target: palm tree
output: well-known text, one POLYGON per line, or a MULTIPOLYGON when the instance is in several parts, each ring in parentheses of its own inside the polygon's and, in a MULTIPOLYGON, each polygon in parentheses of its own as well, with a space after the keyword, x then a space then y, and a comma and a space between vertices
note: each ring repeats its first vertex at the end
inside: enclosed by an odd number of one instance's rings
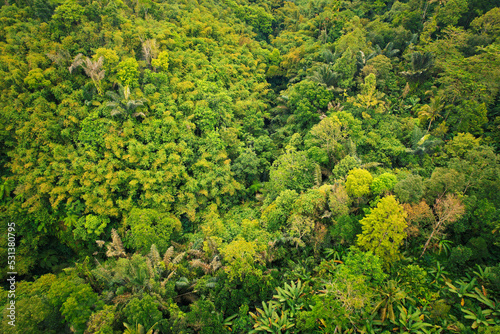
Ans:
POLYGON ((375 45, 375 50, 368 56, 366 60, 372 59, 373 58, 379 55, 384 55, 389 58, 390 58, 396 55, 401 50, 397 49, 393 49, 393 42, 389 42, 384 49, 381 49, 379 45, 375 45))
POLYGON ((106 107, 111 108, 110 114, 111 116, 122 115, 131 115, 134 117, 140 116, 145 117, 145 114, 142 112, 134 112, 138 107, 143 106, 144 100, 140 99, 135 100, 131 98, 131 95, 129 86, 124 87, 120 86, 117 94, 115 91, 109 91, 105 94, 112 100, 106 103, 106 107))
POLYGON ((399 73, 406 77, 413 80, 422 79, 426 76, 428 72, 434 63, 434 58, 431 52, 427 52, 423 53, 419 52, 413 52, 411 58, 411 63, 412 71, 406 71, 399 73))
POLYGON ((333 89, 334 85, 337 83, 340 78, 340 75, 336 72, 332 70, 331 66, 327 65, 328 64, 324 64, 320 66, 319 66, 317 70, 309 77, 309 80, 316 82, 330 90, 333 89))
POLYGON ((430 103, 422 106, 418 114, 419 117, 425 120, 430 120, 428 127, 427 132, 429 132, 431 127, 432 122, 439 117, 441 117, 440 113, 444 107, 445 104, 442 101, 442 91, 439 91, 435 96, 433 91, 427 91, 426 94, 428 95, 432 95, 430 99, 430 103))

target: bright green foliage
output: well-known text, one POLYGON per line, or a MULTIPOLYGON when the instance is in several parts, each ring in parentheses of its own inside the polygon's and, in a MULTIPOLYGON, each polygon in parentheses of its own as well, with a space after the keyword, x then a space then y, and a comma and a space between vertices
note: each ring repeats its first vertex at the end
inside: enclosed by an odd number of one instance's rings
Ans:
MULTIPOLYGON (((3 333, 16 333, 21 332, 32 333, 41 332, 54 334, 59 333, 64 330, 61 320, 61 314, 58 308, 54 308, 53 304, 50 301, 48 293, 52 284, 57 281, 57 277, 52 274, 47 274, 42 276, 34 282, 20 282, 16 287, 16 319, 15 326, 9 325, 7 321, 3 321, 0 328, 3 333)), ((2 314, 5 318, 11 320, 6 316, 11 312, 7 310, 8 305, 4 305, 2 314)), ((4 301, 7 301, 7 291, 2 290, 2 297, 5 295, 4 301)))
POLYGON ((277 334, 282 333, 290 333, 290 328, 294 327, 293 319, 289 319, 288 311, 280 311, 274 303, 270 302, 267 304, 262 302, 263 309, 256 308, 257 314, 250 312, 250 314, 254 320, 254 329, 248 333, 273 333, 277 334))
POLYGON ((424 268, 423 268, 418 265, 410 264, 400 269, 399 274, 404 286, 405 290, 409 292, 409 295, 416 297, 425 298, 428 291, 429 291, 426 280, 428 275, 424 268))
POLYGON ((235 8, 236 16, 248 23, 258 35, 259 38, 267 39, 268 35, 272 32, 272 24, 274 20, 273 16, 269 13, 262 7, 253 5, 255 6, 238 6, 235 8))
POLYGON ((288 333, 290 328, 295 327, 295 319, 301 310, 305 309, 305 304, 303 299, 305 287, 299 279, 297 283, 292 281, 291 284, 285 283, 283 288, 279 287, 276 288, 277 294, 273 295, 273 300, 266 303, 262 302, 263 309, 256 308, 257 313, 249 312, 255 323, 254 328, 250 333, 284 333, 282 332, 288 333))
POLYGON ((245 276, 249 274, 260 276, 262 272, 256 266, 260 260, 257 256, 257 245, 253 242, 249 242, 240 237, 234 240, 222 249, 220 251, 227 263, 226 270, 231 281, 238 279, 239 281, 244 280, 245 276))
POLYGON ((83 216, 76 222, 75 227, 74 233, 77 238, 84 240, 94 239, 100 237, 103 233, 106 227, 110 222, 108 217, 104 216, 98 216, 90 214, 89 215, 83 216))
POLYGON ((77 291, 75 291, 66 299, 61 308, 61 313, 69 324, 75 329, 77 333, 83 333, 87 327, 86 324, 92 314, 92 310, 100 306, 103 303, 98 300, 98 296, 89 285, 84 285, 79 287, 77 291))
POLYGON ((130 229, 130 236, 125 244, 128 244, 138 251, 149 251, 149 250, 153 244, 157 246, 159 251, 162 252, 166 251, 170 242, 170 236, 176 231, 180 231, 181 227, 180 221, 174 216, 170 214, 152 209, 139 209, 135 208, 125 217, 125 226, 130 229))
POLYGON ((372 191, 375 195, 381 195, 390 192, 398 182, 396 175, 395 175, 391 173, 384 173, 374 178, 372 183, 371 183, 370 187, 372 191))
POLYGON ((382 259, 387 266, 393 263, 399 258, 399 249, 406 235, 405 229, 407 225, 406 218, 407 214, 397 200, 392 196, 387 196, 380 200, 376 207, 364 218, 360 222, 362 226, 362 234, 358 235, 357 245, 364 250, 371 251, 382 259))
POLYGON ((52 21, 59 29, 67 31, 74 27, 84 19, 84 8, 78 4, 71 1, 66 1, 66 2, 57 7, 52 18, 52 21))
POLYGON ((439 8, 436 17, 438 23, 444 26, 451 25, 456 25, 462 15, 466 13, 468 8, 468 4, 467 0, 448 0, 443 7, 439 8))
POLYGON ((305 143, 306 147, 310 147, 308 153, 314 150, 321 150, 321 152, 325 154, 326 158, 323 164, 330 168, 335 163, 341 159, 345 153, 345 147, 349 134, 349 130, 346 124, 341 123, 337 116, 330 117, 327 117, 323 119, 310 130, 309 134, 306 138, 305 143))
POLYGON ((346 189, 348 194, 358 198, 370 194, 370 186, 373 180, 373 178, 370 172, 366 170, 358 168, 350 170, 347 176, 346 183, 346 189))
POLYGON ((283 190, 279 195, 274 202, 265 209, 262 214, 262 219, 268 223, 268 228, 271 230, 275 230, 280 228, 284 226, 293 209, 293 204, 298 197, 297 191, 292 190, 283 190))
POLYGON ((363 275, 352 274, 346 266, 342 266, 333 280, 325 285, 324 296, 320 297, 320 302, 313 307, 311 314, 316 320, 323 319, 320 323, 325 327, 324 332, 332 332, 336 327, 347 328, 354 322, 359 321, 362 314, 362 309, 373 302, 373 295, 367 282, 367 278, 363 275))
POLYGON ((387 84, 390 77, 391 71, 393 68, 391 61, 388 57, 382 54, 380 54, 370 59, 366 62, 366 66, 364 66, 362 72, 368 76, 368 75, 373 73, 376 77, 376 82, 379 87, 385 87, 387 84))
POLYGON ((98 294, 93 291, 92 288, 81 279, 74 275, 72 276, 64 276, 56 280, 51 286, 47 294, 50 304, 56 309, 60 310, 63 317, 63 321, 74 328, 77 333, 84 333, 86 324, 92 313, 102 307, 102 301, 99 300, 98 294))
POLYGON ((288 102, 287 104, 293 114, 288 118, 287 123, 293 125, 293 129, 298 132, 310 129, 315 124, 320 120, 318 111, 326 111, 327 105, 333 98, 332 93, 328 91, 325 87, 319 85, 313 82, 305 80, 292 86, 288 90, 288 102))
POLYGON ((342 159, 338 164, 336 164, 332 172, 335 179, 340 179, 346 177, 349 171, 355 168, 361 167, 359 161, 355 158, 349 155, 348 155, 342 159))
POLYGON ((113 334, 113 330, 116 316, 116 306, 106 305, 99 311, 92 314, 87 325, 87 330, 97 334, 113 334))
POLYGON ((364 276, 367 283, 375 285, 379 285, 387 276, 383 271, 383 263, 379 257, 375 255, 370 251, 362 252, 354 247, 351 247, 349 254, 346 256, 342 270, 345 270, 351 274, 355 276, 364 276))
POLYGON ((119 63, 117 67, 117 78, 119 83, 124 87, 133 87, 137 86, 138 68, 139 66, 137 62, 134 58, 127 58, 119 63))
POLYGON ((128 302, 126 306, 123 310, 125 318, 127 319, 127 323, 132 324, 140 324, 148 329, 157 323, 162 319, 162 312, 158 308, 158 304, 152 296, 146 294, 141 297, 143 298, 134 298, 128 302))
MULTIPOLYGON (((381 113, 385 112, 387 108, 386 103, 384 99, 385 94, 377 91, 376 86, 376 75, 372 73, 368 75, 364 78, 365 83, 362 85, 361 93, 356 96, 356 98, 349 98, 347 102, 352 102, 354 106, 364 108, 368 110, 372 110, 376 113, 381 113)), ((364 118, 369 118, 369 114, 364 114, 364 118)))
POLYGON ((161 51, 158 55, 158 57, 154 59, 151 60, 151 63, 154 68, 160 68, 164 71, 166 71, 168 69, 169 63, 169 55, 167 51, 161 51))
MULTIPOLYGON (((0 11, 0 219, 0 234, 9 238, 0 238, 0 254, 10 254, 15 243, 15 266, 9 265, 13 257, 3 256, 1 300, 8 302, 8 272, 16 271, 16 328, 2 321, 0 333, 189 333, 234 332, 358 333, 493 332, 499 324, 500 170, 498 151, 500 140, 500 11, 492 0, 363 1, 286 1, 18 0, 1 2, 0 11), (404 213, 391 191, 407 210, 409 226, 404 231, 404 213), (405 232, 405 257, 398 261, 405 232)), ((3 320, 9 312, 3 302, 3 320)))
POLYGON ((340 38, 335 42, 336 50, 337 52, 356 54, 360 51, 365 51, 368 49, 366 41, 366 30, 362 26, 359 17, 353 17, 347 25, 348 32, 346 33, 340 38))
POLYGON ((354 84, 353 80, 356 69, 356 60, 353 52, 349 46, 346 51, 342 55, 335 63, 333 67, 333 71, 339 73, 341 79, 339 81, 339 87, 343 89, 349 89, 354 84))
POLYGON ((37 89, 44 86, 48 86, 52 83, 50 81, 46 79, 41 69, 37 68, 38 69, 30 70, 30 71, 26 78, 24 79, 24 83, 31 89, 37 89))
POLYGON ((301 151, 288 151, 288 152, 280 156, 273 164, 270 171, 270 190, 274 193, 278 193, 283 190, 288 189, 299 191, 304 191, 313 185, 315 180, 316 164, 308 158, 306 153, 301 151))

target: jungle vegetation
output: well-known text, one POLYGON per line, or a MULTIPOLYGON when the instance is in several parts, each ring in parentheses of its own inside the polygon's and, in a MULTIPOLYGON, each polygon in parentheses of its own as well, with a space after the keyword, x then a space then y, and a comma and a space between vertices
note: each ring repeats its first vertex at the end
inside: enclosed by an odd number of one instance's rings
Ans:
POLYGON ((487 0, 180 0, 4 0, 0 6, 0 266, 2 311, 1 333, 102 333, 500 333, 500 10, 498 2, 487 0), (14 221, 16 229, 16 327, 7 324, 7 227, 14 221))

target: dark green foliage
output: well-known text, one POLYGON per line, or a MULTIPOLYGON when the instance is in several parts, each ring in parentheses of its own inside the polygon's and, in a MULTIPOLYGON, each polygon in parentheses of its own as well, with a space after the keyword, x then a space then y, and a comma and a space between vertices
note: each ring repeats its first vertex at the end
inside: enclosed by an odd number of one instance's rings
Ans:
POLYGON ((399 200, 404 203, 416 203, 421 199, 424 194, 424 189, 425 191, 423 180, 421 176, 411 174, 406 177, 402 180, 397 183, 394 187, 394 191, 399 200))
POLYGON ((291 125, 293 130, 297 132, 304 132, 311 128, 315 124, 319 122, 321 114, 326 112, 328 103, 332 100, 333 96, 326 88, 314 82, 308 81, 301 81, 301 82, 292 86, 288 91, 288 101, 287 105, 291 112, 291 114, 286 122, 291 125))

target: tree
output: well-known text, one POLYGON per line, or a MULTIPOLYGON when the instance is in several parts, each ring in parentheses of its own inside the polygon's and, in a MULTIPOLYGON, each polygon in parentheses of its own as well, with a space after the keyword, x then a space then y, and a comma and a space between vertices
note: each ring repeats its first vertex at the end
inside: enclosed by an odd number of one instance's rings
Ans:
POLYGON ((134 111, 145 103, 143 99, 132 99, 131 96, 130 87, 128 86, 124 87, 120 86, 117 94, 115 91, 109 91, 105 94, 112 100, 106 103, 106 107, 111 109, 110 114, 112 116, 126 116, 130 115, 134 117, 138 117, 140 116, 145 117, 145 113, 141 112, 134 111))
POLYGON ((444 6, 438 9, 436 15, 436 19, 439 25, 445 26, 452 25, 456 25, 459 21, 460 17, 467 12, 468 8, 468 4, 467 0, 449 0, 445 2, 444 6))
POLYGON ((438 167, 434 169, 431 175, 431 178, 425 181, 425 197, 429 203, 435 202, 433 201, 438 198, 443 198, 446 194, 451 193, 456 193, 464 190, 465 182, 465 176, 463 172, 459 172, 455 169, 438 167))
POLYGON ((404 76, 410 80, 423 80, 427 77, 428 73, 434 64, 434 57, 432 53, 428 52, 422 53, 418 51, 411 54, 411 70, 409 71, 400 72, 400 74, 404 76))
POLYGON ((344 216, 349 214, 349 208, 353 200, 350 199, 344 186, 340 184, 335 184, 331 189, 328 196, 328 204, 332 217, 336 218, 337 217, 344 216))
POLYGON ((381 49, 379 45, 377 43, 375 46, 375 50, 369 56, 368 54, 367 60, 369 60, 377 56, 382 55, 386 56, 388 58, 394 57, 396 55, 401 51, 398 49, 394 49, 394 43, 392 42, 387 43, 387 44, 384 49, 381 49))
POLYGON ((336 72, 334 72, 331 66, 326 64, 321 64, 316 70, 309 78, 309 80, 316 82, 330 90, 334 89, 340 77, 340 75, 336 72))
MULTIPOLYGON (((142 298, 133 298, 127 305, 123 310, 123 311, 128 323, 133 324, 137 324, 133 327, 141 325, 144 326, 145 329, 152 328, 162 319, 162 312, 158 308, 158 304, 156 300, 151 296, 147 294, 143 294, 142 298)), ((126 332, 135 333, 128 327, 126 332)))
POLYGON ((170 238, 173 233, 181 231, 181 223, 178 218, 171 214, 153 209, 143 209, 135 208, 125 217, 125 226, 130 228, 127 244, 135 249, 139 251, 146 251, 150 249, 151 245, 155 244, 161 252, 165 251, 170 243, 170 238))
POLYGON ((154 69, 156 70, 156 69, 160 68, 164 71, 166 71, 168 69, 169 63, 169 55, 167 51, 161 51, 158 55, 158 57, 151 60, 151 63, 154 69))
POLYGON ((443 109, 445 104, 442 101, 442 92, 439 92, 438 94, 430 98, 430 103, 425 105, 421 107, 420 111, 418 113, 419 118, 423 121, 429 120, 429 124, 427 130, 429 133, 431 126, 432 122, 436 120, 440 115, 440 113, 443 109))
POLYGON ((350 47, 349 46, 345 52, 342 55, 335 63, 332 68, 334 72, 338 73, 339 76, 338 83, 339 88, 344 89, 350 89, 354 84, 353 79, 356 72, 356 60, 355 53, 357 52, 352 52, 350 47))
POLYGON ((236 280, 243 281, 247 275, 255 275, 259 277, 262 275, 262 271, 256 268, 256 264, 260 261, 257 254, 257 245, 253 242, 249 242, 240 237, 238 237, 223 248, 220 251, 227 265, 225 269, 226 273, 228 273, 229 279, 232 281, 236 280))
POLYGON ((121 85, 125 87, 129 86, 132 87, 136 87, 138 83, 139 69, 138 71, 139 64, 135 58, 128 58, 118 64, 117 69, 117 75, 118 81, 121 85))
POLYGON ((382 259, 386 265, 390 265, 399 258, 399 247, 402 243, 406 235, 405 229, 407 226, 406 218, 407 214, 397 200, 392 196, 388 196, 383 198, 371 212, 364 218, 360 222, 362 226, 362 234, 358 235, 357 245, 362 249, 367 251, 371 251, 382 259))
POLYGON ((384 55, 379 55, 375 57, 368 60, 362 70, 362 74, 367 77, 369 74, 373 74, 376 76, 377 86, 381 87, 385 87, 388 81, 392 74, 393 67, 390 59, 384 55))
POLYGON ((152 59, 155 59, 158 55, 158 48, 155 39, 148 39, 142 43, 142 51, 144 59, 148 65, 152 65, 152 59))
POLYGON ((315 82, 304 80, 292 86, 287 90, 288 100, 287 106, 290 110, 292 114, 287 118, 287 123, 291 124, 294 131, 298 132, 302 132, 309 129, 319 121, 321 113, 326 111, 328 104, 333 98, 333 94, 324 87, 315 82))
POLYGON ((102 69, 104 61, 104 57, 102 56, 95 61, 87 57, 83 58, 83 56, 80 52, 75 58, 73 62, 69 68, 69 72, 72 73, 73 70, 80 66, 83 68, 87 76, 91 78, 99 94, 102 95, 102 89, 101 82, 105 75, 105 70, 102 69))
POLYGON ((375 74, 371 73, 364 78, 364 84, 362 84, 361 93, 354 97, 350 97, 346 100, 354 104, 352 105, 359 107, 368 109, 373 110, 377 113, 382 113, 386 111, 387 107, 385 99, 385 93, 379 92, 376 88, 376 78, 375 74))
POLYGON ((359 160, 354 157, 350 155, 347 155, 337 163, 332 171, 333 177, 333 178, 338 180, 343 179, 346 177, 349 172, 355 168, 359 168, 360 164, 359 160))
POLYGON ((342 124, 336 116, 324 117, 320 122, 312 127, 305 141, 306 147, 315 148, 319 147, 327 153, 330 169, 334 162, 335 163, 343 156, 343 146, 348 136, 348 130, 346 124, 342 124))
POLYGON ((370 186, 370 187, 372 191, 375 195, 381 195, 388 192, 392 191, 392 190, 397 183, 397 176, 391 173, 383 173, 383 174, 373 179, 373 181, 370 186))
POLYGON ((346 183, 346 189, 349 195, 356 197, 361 197, 370 193, 370 186, 373 180, 373 178, 369 171, 358 168, 350 170, 347 176, 346 183))
POLYGON ((295 190, 299 192, 308 189, 314 184, 317 167, 315 163, 308 158, 306 153, 302 151, 295 151, 291 150, 279 157, 273 164, 270 171, 270 190, 276 194, 283 190, 288 189, 295 190))
POLYGON ((480 144, 480 138, 475 138, 472 134, 468 133, 459 133, 453 137, 453 139, 447 143, 444 148, 447 154, 454 158, 458 157, 459 158, 464 158, 466 154, 470 151, 478 148, 480 144))
POLYGON ((452 223, 458 220, 465 212, 465 208, 461 201, 456 195, 448 194, 444 199, 438 198, 434 207, 435 221, 432 227, 432 231, 428 239, 425 244, 422 252, 420 257, 422 257, 434 236, 442 231, 447 224, 452 223))

